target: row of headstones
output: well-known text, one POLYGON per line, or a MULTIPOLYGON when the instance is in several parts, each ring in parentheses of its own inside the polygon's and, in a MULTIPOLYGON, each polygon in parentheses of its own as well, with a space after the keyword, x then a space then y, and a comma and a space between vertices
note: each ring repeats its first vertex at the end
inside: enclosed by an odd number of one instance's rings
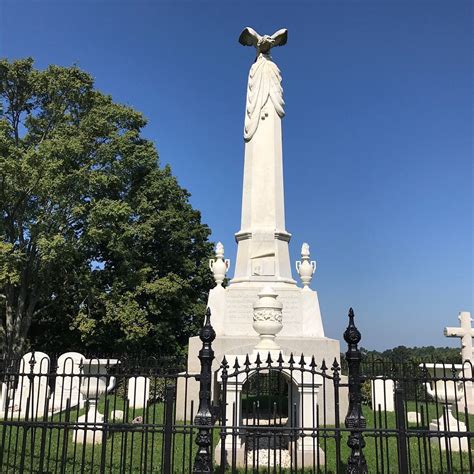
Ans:
MULTIPOLYGON (((20 364, 18 381, 13 387, 13 383, 0 382, 0 418, 6 417, 25 418, 27 414, 29 418, 43 417, 47 408, 51 414, 60 413, 68 408, 83 407, 87 396, 87 383, 83 384, 83 394, 81 390, 81 365, 86 359, 82 354, 75 352, 64 353, 58 358, 54 388, 51 394, 48 380, 50 373, 50 359, 48 355, 42 352, 29 352, 22 357, 20 364)), ((138 409, 146 407, 149 397, 150 381, 147 377, 134 377, 128 379, 128 388, 127 393, 129 409, 138 409)), ((111 376, 107 389, 107 394, 115 388, 116 382, 115 377, 111 376)))

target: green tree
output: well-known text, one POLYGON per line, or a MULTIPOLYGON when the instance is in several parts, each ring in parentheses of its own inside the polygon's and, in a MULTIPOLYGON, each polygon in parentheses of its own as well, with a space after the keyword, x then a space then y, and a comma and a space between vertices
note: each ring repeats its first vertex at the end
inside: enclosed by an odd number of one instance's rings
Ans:
POLYGON ((106 351, 139 351, 176 353, 195 332, 205 308, 206 296, 212 281, 206 262, 212 250, 208 227, 201 223, 200 213, 190 205, 188 192, 179 186, 169 167, 160 167, 154 145, 139 134, 146 123, 141 113, 112 101, 111 97, 97 91, 90 75, 75 67, 50 66, 45 70, 35 70, 32 59, 12 61, 0 60, 0 95, 4 113, 0 120, 0 204, 2 216, 0 224, 0 348, 5 355, 16 355, 34 343, 35 347, 55 351, 72 348, 106 351))

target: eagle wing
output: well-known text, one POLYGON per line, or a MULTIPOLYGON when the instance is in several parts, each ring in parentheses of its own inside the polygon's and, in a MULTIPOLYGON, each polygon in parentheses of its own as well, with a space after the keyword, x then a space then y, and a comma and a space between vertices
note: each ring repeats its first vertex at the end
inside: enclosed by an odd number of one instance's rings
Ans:
POLYGON ((247 46, 254 46, 256 47, 258 42, 261 37, 256 31, 249 27, 246 27, 241 33, 239 39, 239 41, 242 45, 247 46))
POLYGON ((282 46, 286 44, 287 42, 288 34, 288 30, 286 29, 281 29, 277 31, 270 37, 274 40, 274 42, 273 46, 282 46))

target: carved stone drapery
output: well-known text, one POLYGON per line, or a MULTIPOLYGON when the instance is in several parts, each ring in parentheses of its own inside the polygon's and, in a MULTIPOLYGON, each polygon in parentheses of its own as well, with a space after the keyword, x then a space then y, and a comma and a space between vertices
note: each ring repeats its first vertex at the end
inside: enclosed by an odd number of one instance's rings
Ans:
POLYGON ((257 130, 260 120, 265 120, 269 113, 263 110, 267 103, 272 104, 281 119, 285 114, 284 110, 283 89, 281 85, 281 74, 279 69, 276 64, 272 61, 270 55, 261 53, 251 68, 249 73, 248 82, 244 134, 245 141, 250 141, 257 130))

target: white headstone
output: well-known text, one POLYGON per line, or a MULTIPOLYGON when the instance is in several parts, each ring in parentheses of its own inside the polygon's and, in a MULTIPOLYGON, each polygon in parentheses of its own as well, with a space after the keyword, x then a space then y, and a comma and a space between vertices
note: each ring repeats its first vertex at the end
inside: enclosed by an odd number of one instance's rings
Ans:
POLYGON ((421 418, 421 414, 417 412, 407 412, 407 419, 408 423, 415 423, 419 424, 422 422, 421 418))
POLYGON ((127 394, 129 402, 130 409, 137 409, 146 407, 148 402, 150 387, 150 381, 148 378, 140 376, 141 377, 133 377, 129 379, 128 384, 128 390, 127 394))
POLYGON ((111 421, 114 422, 118 422, 123 421, 124 417, 124 411, 122 410, 112 410, 110 416, 111 421))
POLYGON ((7 393, 8 387, 6 383, 2 382, 0 384, 0 419, 4 417, 7 404, 7 393))
POLYGON ((49 393, 48 378, 50 370, 50 359, 47 354, 40 352, 26 353, 21 360, 20 365, 20 374, 18 384, 14 391, 12 411, 13 411, 13 417, 35 419, 42 417, 47 409, 49 393))
POLYGON ((58 358, 54 391, 51 399, 50 410, 54 413, 65 410, 67 406, 67 400, 70 400, 70 407, 82 406, 85 401, 80 391, 80 386, 81 380, 80 376, 81 372, 80 364, 85 358, 82 354, 75 352, 68 352, 63 354, 58 358))
POLYGON ((391 379, 377 378, 371 381, 372 389, 372 406, 373 410, 379 410, 384 411, 391 412, 395 411, 394 406, 394 381, 391 379))

